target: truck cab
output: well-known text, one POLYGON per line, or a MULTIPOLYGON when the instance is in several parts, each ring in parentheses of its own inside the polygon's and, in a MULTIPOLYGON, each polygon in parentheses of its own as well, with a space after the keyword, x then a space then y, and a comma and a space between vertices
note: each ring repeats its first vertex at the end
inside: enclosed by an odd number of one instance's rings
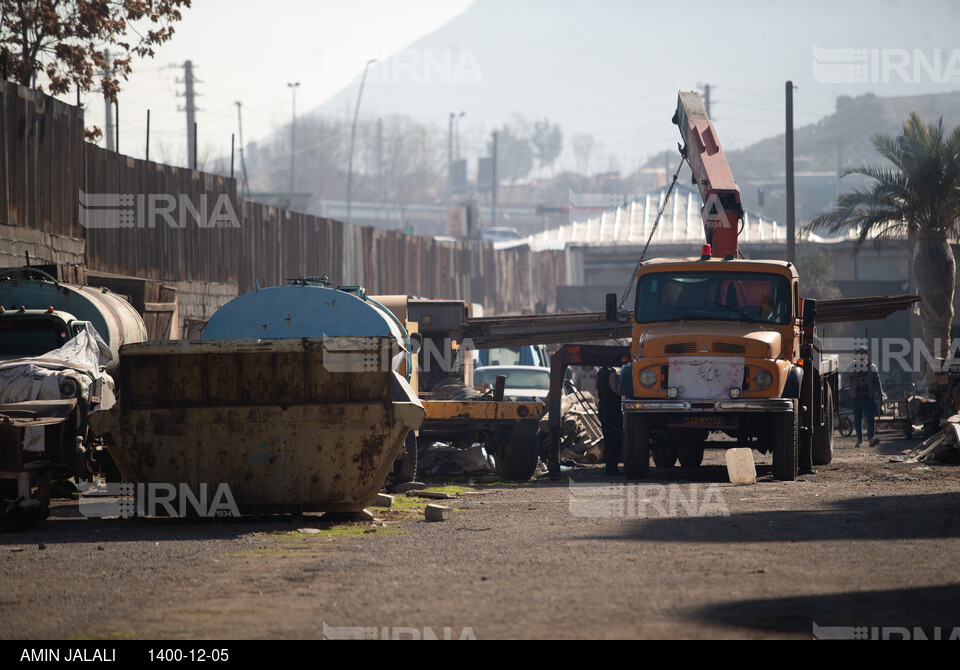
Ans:
MULTIPOLYGON (((624 366, 621 388, 625 435, 624 463, 629 477, 646 477, 650 454, 658 467, 700 465, 710 431, 721 432, 762 453, 772 452, 775 479, 795 479, 797 472, 798 434, 807 423, 800 418, 804 373, 802 319, 798 272, 791 262, 759 261, 713 257, 707 244, 700 258, 660 259, 642 264, 637 274, 630 363, 624 366)), ((717 442, 717 446, 731 447, 730 442, 717 442)))
POLYGON ((78 320, 72 314, 52 309, 28 309, 24 307, 16 309, 6 309, 0 305, 0 361, 34 357, 59 348, 85 328, 87 322, 78 320))

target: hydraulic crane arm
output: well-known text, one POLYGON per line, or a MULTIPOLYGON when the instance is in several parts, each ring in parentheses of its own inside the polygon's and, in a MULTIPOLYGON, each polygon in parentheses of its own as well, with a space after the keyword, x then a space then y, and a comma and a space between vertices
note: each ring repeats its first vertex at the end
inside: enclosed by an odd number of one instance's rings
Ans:
POLYGON ((718 140, 714 126, 709 119, 699 94, 695 92, 679 92, 678 105, 673 121, 680 129, 685 145, 682 149, 691 168, 694 182, 699 189, 704 205, 701 211, 706 241, 712 246, 713 255, 723 257, 729 256, 738 257, 738 240, 739 222, 743 215, 740 192, 718 140))

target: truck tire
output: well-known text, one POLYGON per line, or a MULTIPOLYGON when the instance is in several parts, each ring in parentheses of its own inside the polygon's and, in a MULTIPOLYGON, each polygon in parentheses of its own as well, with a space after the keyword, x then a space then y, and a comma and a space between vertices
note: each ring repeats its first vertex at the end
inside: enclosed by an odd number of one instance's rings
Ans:
POLYGON ((531 425, 522 424, 509 430, 504 439, 498 436, 499 448, 496 458, 497 470, 503 478, 514 481, 527 481, 534 475, 539 459, 539 443, 537 437, 538 422, 527 422, 531 425))
POLYGON ((684 438, 681 443, 677 448, 679 461, 681 466, 687 468, 699 467, 702 463, 705 449, 704 445, 710 435, 707 431, 690 431, 684 434, 684 438))
POLYGON ((798 401, 794 398, 792 411, 775 414, 773 421, 773 443, 772 447, 773 461, 773 475, 775 480, 786 481, 794 481, 798 473, 798 401))
POLYGON ((623 459, 626 477, 630 479, 645 479, 649 473, 650 447, 650 434, 649 421, 646 416, 635 414, 624 414, 623 447, 623 459))
POLYGON ((699 467, 702 463, 704 455, 704 447, 695 445, 683 445, 678 448, 678 455, 679 461, 682 467, 699 467))
POLYGON ((674 467, 678 458, 678 450, 676 447, 661 445, 655 445, 652 450, 653 460, 656 467, 667 468, 674 467))
POLYGON ((418 450, 417 437, 414 431, 409 431, 405 440, 404 447, 404 453, 400 460, 394 461, 394 484, 400 484, 415 481, 418 467, 418 450))
POLYGON ((833 421, 834 405, 832 388, 828 385, 826 389, 824 408, 824 425, 820 428, 814 431, 812 447, 812 464, 816 466, 829 464, 832 460, 833 454, 833 421))

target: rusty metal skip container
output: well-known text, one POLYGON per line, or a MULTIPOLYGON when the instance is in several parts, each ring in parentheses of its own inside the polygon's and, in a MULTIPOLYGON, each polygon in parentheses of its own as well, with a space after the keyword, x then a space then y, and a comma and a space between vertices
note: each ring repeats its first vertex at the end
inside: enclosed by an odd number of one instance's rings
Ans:
POLYGON ((306 511, 357 511, 373 503, 409 433, 420 426, 425 411, 400 371, 407 354, 404 333, 383 310, 365 300, 361 290, 341 291, 319 282, 296 282, 288 286, 266 289, 242 296, 224 306, 208 322, 202 342, 152 342, 122 348, 120 411, 111 429, 112 453, 127 483, 186 484, 192 491, 227 484, 241 512, 298 509, 306 511))

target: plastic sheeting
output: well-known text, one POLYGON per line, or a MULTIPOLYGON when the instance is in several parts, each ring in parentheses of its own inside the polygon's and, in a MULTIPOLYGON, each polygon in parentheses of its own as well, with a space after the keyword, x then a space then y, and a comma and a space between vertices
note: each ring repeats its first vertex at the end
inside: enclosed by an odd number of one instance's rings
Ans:
POLYGON ((113 353, 91 324, 87 323, 86 328, 59 348, 37 357, 11 360, 0 364, 0 403, 12 403, 36 400, 57 400, 65 398, 62 389, 68 390, 72 386, 75 392, 83 383, 91 390, 89 412, 109 409, 116 403, 113 392, 114 382, 110 376, 101 371, 101 366, 113 359, 113 353))

